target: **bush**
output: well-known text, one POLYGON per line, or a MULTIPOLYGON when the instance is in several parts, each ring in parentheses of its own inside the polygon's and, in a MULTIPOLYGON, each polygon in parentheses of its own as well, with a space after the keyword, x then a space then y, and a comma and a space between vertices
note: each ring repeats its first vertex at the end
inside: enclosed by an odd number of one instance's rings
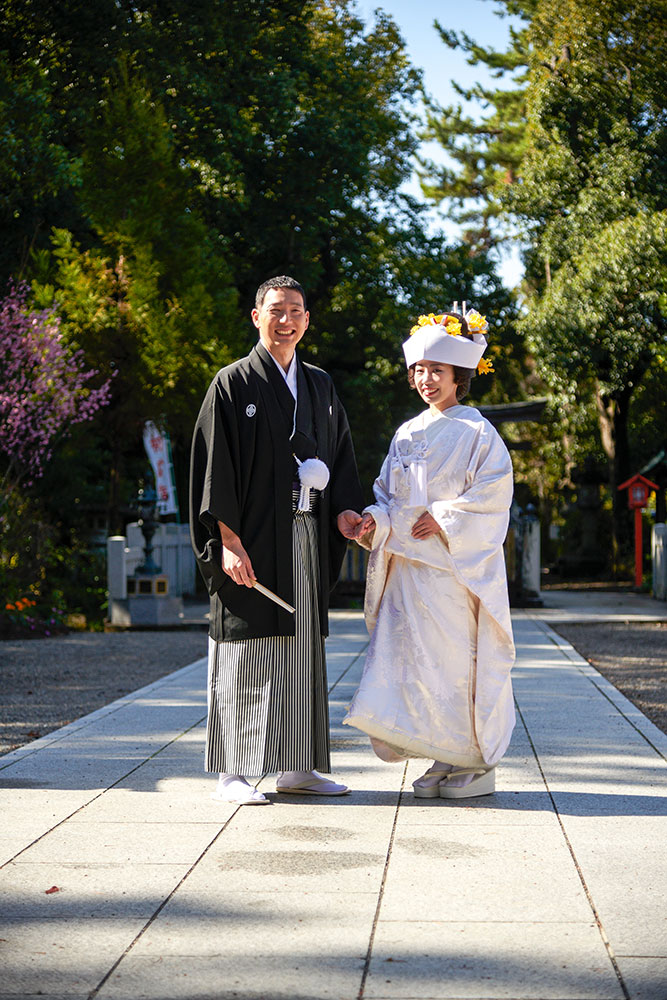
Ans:
POLYGON ((105 561, 102 553, 91 552, 77 535, 61 538, 60 528, 49 521, 40 502, 15 488, 0 497, 0 638, 49 636, 66 630, 68 615, 84 614, 89 625, 101 627, 106 607, 105 561))

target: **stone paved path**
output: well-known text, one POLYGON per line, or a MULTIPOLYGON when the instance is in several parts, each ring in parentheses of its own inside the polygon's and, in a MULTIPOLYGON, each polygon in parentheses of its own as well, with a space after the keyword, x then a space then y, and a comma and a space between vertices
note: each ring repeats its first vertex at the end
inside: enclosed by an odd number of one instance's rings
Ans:
MULTIPOLYGON (((496 795, 462 803, 413 799, 410 786, 422 765, 388 765, 373 756, 364 737, 340 723, 358 678, 367 639, 360 613, 335 611, 328 651, 335 773, 355 789, 350 796, 332 800, 275 797, 267 808, 239 808, 210 801, 213 778, 202 773, 206 670, 203 659, 1 759, 0 997, 101 998, 304 1000, 436 1000, 664 1000, 667 996, 666 737, 534 613, 515 615, 518 661, 514 679, 519 719, 509 753, 499 769, 496 795)), ((269 777, 259 786, 271 793, 269 777)))

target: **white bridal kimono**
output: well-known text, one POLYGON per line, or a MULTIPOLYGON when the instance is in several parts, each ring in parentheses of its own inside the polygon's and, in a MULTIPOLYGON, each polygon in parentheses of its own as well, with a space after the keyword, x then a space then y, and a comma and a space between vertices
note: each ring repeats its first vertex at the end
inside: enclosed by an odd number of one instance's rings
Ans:
POLYGON ((435 415, 429 409, 402 425, 396 432, 374 488, 376 503, 368 508, 375 520, 366 585, 365 616, 371 637, 362 679, 344 722, 368 733, 378 754, 386 759, 425 757, 464 767, 492 766, 505 754, 515 722, 510 672, 514 657, 503 547, 513 489, 512 465, 507 449, 492 425, 474 407, 457 405, 435 415), (410 536, 414 523, 426 508, 442 528, 439 534, 420 540, 410 536))

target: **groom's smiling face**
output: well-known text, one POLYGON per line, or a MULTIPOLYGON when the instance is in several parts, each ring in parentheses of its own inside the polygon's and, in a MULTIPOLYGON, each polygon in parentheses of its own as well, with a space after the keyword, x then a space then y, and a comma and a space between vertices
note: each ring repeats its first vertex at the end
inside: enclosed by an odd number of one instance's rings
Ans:
POLYGON ((259 330, 260 340, 271 353, 293 351, 305 333, 309 323, 309 312, 305 309, 302 296, 298 290, 289 288, 275 288, 268 291, 260 308, 251 310, 254 324, 259 330))

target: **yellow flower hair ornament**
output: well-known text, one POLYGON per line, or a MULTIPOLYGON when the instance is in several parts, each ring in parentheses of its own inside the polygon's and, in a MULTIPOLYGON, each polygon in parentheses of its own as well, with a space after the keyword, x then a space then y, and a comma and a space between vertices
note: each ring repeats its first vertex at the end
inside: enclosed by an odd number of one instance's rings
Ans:
MULTIPOLYGON (((492 362, 481 357, 487 345, 485 333, 488 329, 487 319, 474 309, 467 310, 464 302, 462 311, 470 337, 463 337, 462 322, 449 312, 439 314, 433 313, 420 315, 410 331, 410 338, 402 345, 408 367, 421 359, 437 360, 460 367, 476 370, 478 374, 488 374, 495 371, 492 362), (449 336, 457 339, 449 341, 449 336)), ((455 315, 459 310, 456 302, 452 311, 455 315)))
POLYGON ((465 317, 469 331, 473 334, 478 333, 485 333, 488 329, 488 323, 485 317, 480 315, 480 314, 477 310, 471 309, 466 313, 465 317))
POLYGON ((445 314, 431 314, 422 315, 418 317, 417 324, 411 328, 410 333, 411 337, 422 328, 429 325, 438 326, 442 326, 448 334, 455 336, 460 336, 462 329, 462 325, 455 317, 445 314))
MULTIPOLYGON (((481 315, 476 309, 470 309, 464 314, 469 331, 475 339, 475 335, 484 335, 488 329, 488 323, 485 317, 481 315)), ((495 372, 492 361, 481 358, 477 366, 477 373, 483 375, 495 372)))

